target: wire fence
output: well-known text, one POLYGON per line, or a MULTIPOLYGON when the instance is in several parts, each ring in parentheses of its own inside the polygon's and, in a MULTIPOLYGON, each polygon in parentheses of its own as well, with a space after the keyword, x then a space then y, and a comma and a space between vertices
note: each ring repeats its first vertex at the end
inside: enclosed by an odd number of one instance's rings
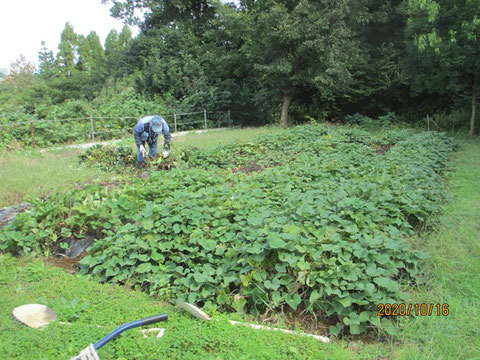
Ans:
MULTIPOLYGON (((34 148, 38 146, 46 146, 76 142, 101 141, 119 138, 133 133, 133 128, 141 116, 110 117, 108 116, 92 115, 88 117, 82 117, 62 119, 48 119, 7 122, 0 125, 1 141, 5 143, 11 142, 18 142, 34 148)), ((171 114, 161 115, 169 125, 171 132, 203 129, 207 130, 217 128, 232 127, 231 110, 217 111, 209 111, 205 110, 194 112, 182 112, 171 114)))

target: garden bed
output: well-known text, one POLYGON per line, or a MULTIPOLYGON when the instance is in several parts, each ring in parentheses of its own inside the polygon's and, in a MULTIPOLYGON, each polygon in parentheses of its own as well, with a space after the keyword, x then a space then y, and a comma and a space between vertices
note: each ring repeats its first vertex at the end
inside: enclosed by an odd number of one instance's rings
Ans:
MULTIPOLYGON (((46 251, 72 237, 81 238, 88 233, 95 234, 96 240, 88 255, 81 260, 82 272, 94 274, 100 281, 134 284, 139 288, 168 300, 179 298, 197 303, 209 310, 222 310, 263 314, 273 311, 312 314, 331 324, 330 333, 360 334, 375 326, 391 330, 389 319, 376 316, 376 304, 403 300, 411 279, 426 254, 412 249, 407 238, 415 233, 412 224, 424 223, 428 217, 440 210, 439 203, 444 199, 443 174, 454 147, 451 141, 441 134, 393 130, 382 134, 373 134, 357 128, 329 128, 319 125, 298 127, 248 143, 222 146, 207 151, 193 148, 174 151, 170 160, 176 165, 168 171, 153 171, 148 180, 138 179, 127 185, 108 190, 98 185, 53 196, 48 200, 36 202, 29 213, 20 214, 0 237, 0 248, 15 252, 46 251), (395 144, 380 157, 373 144, 395 144)), ((107 159, 108 168, 124 166, 124 157, 118 163, 107 159)))

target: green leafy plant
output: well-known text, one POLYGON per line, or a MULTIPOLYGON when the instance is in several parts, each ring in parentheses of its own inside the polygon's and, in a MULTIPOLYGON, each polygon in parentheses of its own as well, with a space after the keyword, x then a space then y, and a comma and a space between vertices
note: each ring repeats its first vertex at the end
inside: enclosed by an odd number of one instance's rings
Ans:
POLYGON ((55 300, 55 302, 51 305, 54 306, 61 321, 69 322, 73 322, 79 319, 81 316, 89 306, 89 303, 83 302, 76 298, 71 300, 61 297, 60 299, 55 300))
MULTIPOLYGON (((377 136, 357 128, 327 128, 321 124, 297 127, 244 144, 222 146, 209 150, 190 148, 182 152, 177 167, 168 172, 153 172, 147 182, 140 179, 110 190, 97 185, 56 195, 35 203, 31 211, 20 215, 0 236, 0 248, 12 251, 48 251, 71 236, 80 238, 92 233, 97 239, 82 262, 82 272, 94 274, 100 281, 126 283, 171 300, 179 298, 213 308, 241 312, 256 313, 270 310, 287 311, 304 310, 313 314, 330 318, 332 334, 359 334, 374 326, 393 331, 388 319, 376 317, 375 304, 405 300, 402 288, 408 284, 425 254, 412 249, 407 240, 428 217, 440 210, 439 202, 444 199, 443 174, 455 145, 447 138, 439 133, 389 132, 377 136), (371 145, 380 143, 382 138, 392 146, 381 157, 371 145)), ((103 149, 97 147, 88 156, 107 156, 103 149)), ((125 159, 121 154, 118 161, 114 155, 111 166, 117 166, 125 159)))

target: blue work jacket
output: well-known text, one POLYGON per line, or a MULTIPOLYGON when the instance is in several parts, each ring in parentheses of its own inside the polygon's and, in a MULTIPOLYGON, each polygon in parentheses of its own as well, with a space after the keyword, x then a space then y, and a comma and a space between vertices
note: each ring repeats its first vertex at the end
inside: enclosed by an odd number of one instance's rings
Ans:
MULTIPOLYGON (((150 115, 140 118, 135 126, 133 131, 136 145, 138 146, 146 142, 149 144, 155 143, 158 139, 159 134, 152 130, 151 121, 154 115, 150 115)), ((164 136, 165 142, 166 144, 170 142, 171 138, 170 130, 168 125, 166 121, 161 117, 162 123, 162 132, 161 132, 164 136)))

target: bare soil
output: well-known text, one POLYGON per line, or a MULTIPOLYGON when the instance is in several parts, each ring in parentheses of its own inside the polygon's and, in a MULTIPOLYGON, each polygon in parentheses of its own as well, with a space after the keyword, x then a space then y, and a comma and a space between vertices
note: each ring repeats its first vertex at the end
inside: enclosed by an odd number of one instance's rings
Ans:
POLYGON ((78 272, 79 268, 78 262, 83 259, 88 253, 86 251, 82 253, 79 256, 71 258, 66 256, 61 258, 50 257, 45 260, 47 264, 57 267, 63 268, 64 269, 73 274, 77 272, 78 272))
POLYGON ((378 155, 385 155, 390 149, 393 145, 391 144, 374 144, 370 146, 376 151, 374 152, 378 155))
POLYGON ((256 163, 257 162, 253 162, 245 166, 242 166, 235 168, 232 169, 233 172, 242 172, 246 174, 250 174, 254 172, 261 171, 265 169, 265 167, 256 163))

